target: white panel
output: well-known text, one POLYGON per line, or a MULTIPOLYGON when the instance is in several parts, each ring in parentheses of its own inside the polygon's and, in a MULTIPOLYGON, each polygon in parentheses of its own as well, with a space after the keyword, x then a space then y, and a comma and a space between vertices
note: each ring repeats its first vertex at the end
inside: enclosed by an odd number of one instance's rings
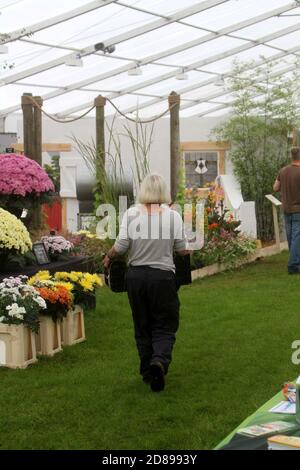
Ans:
POLYGON ((287 0, 232 0, 204 12, 194 15, 186 20, 189 24, 193 24, 200 27, 203 26, 214 31, 248 19, 255 15, 256 16, 284 6, 288 4, 287 0))
POLYGON ((61 185, 60 196, 66 198, 76 198, 77 196, 76 185, 77 163, 73 162, 65 163, 62 158, 60 162, 61 174, 61 185))
POLYGON ((238 47, 245 44, 247 42, 227 37, 222 37, 217 39, 216 39, 192 48, 174 55, 168 57, 163 60, 165 64, 179 64, 188 65, 201 59, 205 59, 213 55, 223 52, 225 52, 233 48, 238 47))
MULTIPOLYGON (((1 8, 2 15, 1 16, 1 33, 6 33, 16 29, 22 28, 32 24, 60 14, 76 8, 86 4, 87 0, 63 0, 51 0, 51 2, 43 1, 43 6, 41 9, 41 0, 28 0, 20 2, 7 8, 1 8)), ((9 4, 9 1, 2 1, 0 6, 9 4)))
POLYGON ((125 56, 129 56, 135 59, 141 59, 145 56, 163 51, 169 48, 178 46, 185 42, 204 36, 206 32, 202 31, 176 23, 171 24, 145 34, 136 39, 135 38, 124 42, 117 46, 117 53, 125 56))
POLYGON ((119 6, 115 4, 111 4, 98 10, 85 14, 81 16, 39 32, 34 35, 34 40, 44 42, 50 41, 56 44, 65 45, 73 47, 83 48, 91 44, 95 41, 95 43, 102 42, 106 39, 116 34, 125 32, 137 26, 140 26, 156 19, 151 15, 127 9, 126 7, 119 6), (126 19, 124 22, 124 15, 126 19))
POLYGON ((238 217, 241 221, 241 223, 240 228, 241 232, 254 239, 257 239, 257 225, 255 207, 255 203, 254 201, 250 201, 248 202, 244 202, 242 203, 238 212, 238 217))
POLYGON ((2 340, 0 340, 0 365, 6 365, 6 345, 4 341, 2 340))

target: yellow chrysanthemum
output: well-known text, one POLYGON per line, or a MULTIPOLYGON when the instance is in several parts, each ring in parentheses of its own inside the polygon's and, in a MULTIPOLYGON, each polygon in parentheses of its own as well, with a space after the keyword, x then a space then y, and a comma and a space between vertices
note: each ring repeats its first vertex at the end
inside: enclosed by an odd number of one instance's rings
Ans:
POLYGON ((57 286, 61 286, 65 287, 70 293, 74 288, 74 284, 73 284, 69 282, 62 281, 61 281, 54 282, 54 285, 57 286))
POLYGON ((10 250, 14 250, 22 254, 24 254, 32 248, 32 244, 29 233, 26 228, 24 224, 16 217, 4 209, 0 208, 0 249, 10 250))
POLYGON ((39 272, 28 280, 28 284, 30 285, 34 285, 37 281, 43 282, 44 281, 51 281, 51 276, 49 272, 50 271, 39 271, 39 272))

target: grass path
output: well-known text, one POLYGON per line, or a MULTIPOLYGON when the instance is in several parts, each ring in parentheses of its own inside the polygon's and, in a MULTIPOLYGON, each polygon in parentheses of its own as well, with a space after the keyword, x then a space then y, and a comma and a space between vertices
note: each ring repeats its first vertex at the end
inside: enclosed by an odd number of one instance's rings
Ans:
POLYGON ((53 359, 41 359, 38 364, 22 371, 0 370, 0 406, 1 412, 0 449, 211 449, 246 417, 278 391, 282 382, 300 375, 300 368, 291 363, 291 343, 300 337, 300 277, 286 275, 286 253, 249 265, 239 271, 219 275, 199 281, 181 289, 181 324, 165 393, 153 394, 137 375, 138 362, 133 337, 132 324, 126 294, 113 294, 106 288, 100 291, 96 311, 88 313, 86 317, 87 343, 67 348, 53 359))

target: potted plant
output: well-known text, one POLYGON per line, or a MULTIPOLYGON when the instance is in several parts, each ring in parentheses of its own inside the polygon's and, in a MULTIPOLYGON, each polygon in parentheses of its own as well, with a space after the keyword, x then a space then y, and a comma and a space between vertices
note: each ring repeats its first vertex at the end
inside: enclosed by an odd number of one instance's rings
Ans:
POLYGON ((94 308, 96 304, 96 292, 97 288, 103 285, 102 279, 96 274, 92 274, 80 272, 73 272, 69 273, 65 272, 57 272, 54 277, 57 282, 70 283, 73 285, 72 293, 73 295, 74 307, 68 311, 66 318, 64 318, 62 326, 62 336, 64 345, 71 345, 85 340, 84 313, 84 308, 94 308))
POLYGON ((43 168, 35 161, 23 155, 13 154, 0 154, 0 166, 1 170, 0 177, 0 200, 1 206, 18 217, 20 217, 24 208, 30 210, 36 209, 39 205, 48 201, 55 189, 53 183, 43 168))
POLYGON ((72 251, 74 247, 72 243, 64 238, 63 236, 59 235, 51 235, 47 236, 43 236, 41 239, 41 242, 44 243, 45 247, 48 252, 49 256, 52 261, 57 261, 61 257, 68 257, 72 251))
MULTIPOLYGON (((72 305, 73 300, 71 290, 73 286, 71 284, 69 290, 65 285, 49 280, 38 279, 38 275, 29 280, 29 284, 33 285, 38 293, 44 300, 46 303, 46 308, 39 317, 40 325, 39 332, 37 336, 37 343, 38 353, 45 355, 51 356, 62 350, 61 349, 61 325, 62 319, 66 316, 72 305)), ((47 272, 43 272, 42 277, 47 277, 47 272)))
POLYGON ((44 300, 34 288, 26 284, 26 276, 20 277, 4 279, 0 286, 0 364, 13 368, 23 368, 36 361, 35 333, 37 333, 39 328, 39 315, 41 311, 46 309, 46 304, 44 300))
POLYGON ((22 221, 4 209, 0 208, 0 272, 6 272, 13 271, 16 265, 20 268, 26 261, 24 257, 28 256, 31 252, 32 244, 29 233, 22 221))

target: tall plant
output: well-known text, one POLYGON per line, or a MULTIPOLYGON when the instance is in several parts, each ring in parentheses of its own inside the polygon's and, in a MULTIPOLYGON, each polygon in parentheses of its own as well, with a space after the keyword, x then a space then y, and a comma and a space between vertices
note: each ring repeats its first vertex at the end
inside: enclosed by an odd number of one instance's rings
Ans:
POLYGON ((123 124, 123 130, 119 132, 116 129, 116 114, 111 123, 105 122, 108 135, 107 149, 105 153, 105 158, 99 158, 95 142, 85 143, 73 135, 72 138, 80 154, 93 175, 96 175, 96 180, 94 188, 94 205, 95 209, 103 202, 112 204, 117 208, 119 195, 123 195, 128 197, 129 203, 133 203, 133 189, 124 168, 121 141, 121 136, 129 139, 132 148, 133 156, 133 164, 131 168, 133 184, 136 190, 145 176, 149 173, 149 153, 151 148, 154 125, 149 128, 143 126, 143 125, 137 118, 133 128, 127 124, 123 124))
POLYGON ((213 130, 213 135, 219 140, 225 140, 231 143, 230 156, 233 164, 234 172, 241 185, 243 195, 245 200, 254 200, 256 204, 257 225, 259 238, 263 240, 273 240, 273 225, 270 206, 264 196, 272 191, 272 186, 281 167, 289 163, 292 141, 291 136, 294 128, 299 124, 298 93, 300 83, 298 70, 287 74, 280 73, 279 63, 270 61, 259 67, 254 67, 254 63, 243 63, 236 61, 226 85, 227 91, 233 95, 232 112, 229 119, 213 130))

